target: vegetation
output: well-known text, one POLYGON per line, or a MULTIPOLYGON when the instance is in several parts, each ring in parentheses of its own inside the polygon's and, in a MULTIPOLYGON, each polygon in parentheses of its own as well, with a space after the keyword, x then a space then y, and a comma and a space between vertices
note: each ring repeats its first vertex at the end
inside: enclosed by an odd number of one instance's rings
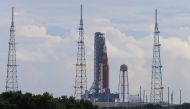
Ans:
POLYGON ((23 93, 19 91, 20 92, 5 92, 1 94, 0 95, 0 109, 97 109, 97 106, 94 106, 91 102, 82 100, 76 100, 72 97, 67 98, 66 96, 62 96, 58 98, 55 98, 50 94, 46 92, 44 94, 40 95, 34 95, 30 93, 21 94, 23 93))
MULTIPOLYGON (((41 95, 36 95, 29 93, 22 94, 21 90, 17 92, 5 92, 1 94, 0 95, 0 109, 98 109, 98 107, 93 105, 91 102, 82 100, 75 100, 75 98, 71 97, 62 96, 57 98, 55 98, 50 94, 46 92, 41 95)), ((141 107, 136 107, 128 108, 128 109, 163 109, 167 109, 169 108, 167 106, 163 107, 159 105, 148 104, 144 106, 140 108, 141 107)), ((190 109, 190 104, 188 103, 184 103, 184 104, 180 106, 170 107, 169 109, 190 109)), ((111 107, 109 108, 100 108, 103 109, 127 109, 123 107, 111 107)))

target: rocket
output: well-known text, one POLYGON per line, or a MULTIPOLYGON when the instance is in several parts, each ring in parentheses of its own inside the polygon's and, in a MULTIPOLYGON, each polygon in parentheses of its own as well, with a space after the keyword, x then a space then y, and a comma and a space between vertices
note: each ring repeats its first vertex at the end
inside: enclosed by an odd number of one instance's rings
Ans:
POLYGON ((109 89, 109 70, 108 59, 106 45, 105 43, 103 51, 102 64, 103 65, 102 68, 103 66, 102 71, 103 69, 102 74, 102 88, 105 90, 109 89))

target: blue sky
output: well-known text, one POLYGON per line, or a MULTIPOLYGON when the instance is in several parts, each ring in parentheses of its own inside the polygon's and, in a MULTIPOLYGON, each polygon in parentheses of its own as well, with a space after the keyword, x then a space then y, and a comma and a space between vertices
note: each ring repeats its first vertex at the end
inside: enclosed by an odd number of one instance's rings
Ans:
POLYGON ((189 5, 190 1, 184 0, 101 0, 0 0, 0 35, 1 33, 0 48, 0 90, 1 92, 5 90, 6 69, 8 49, 9 32, 11 16, 11 7, 15 6, 15 24, 16 30, 17 52, 18 74, 19 88, 25 92, 40 93, 47 91, 56 96, 65 95, 73 95, 74 89, 75 69, 77 46, 78 31, 80 4, 83 3, 84 7, 84 21, 87 58, 88 89, 91 85, 93 80, 93 36, 96 31, 98 31, 106 33, 107 45, 110 68, 110 87, 113 93, 117 91, 117 82, 115 78, 119 76, 119 68, 121 64, 127 64, 129 67, 130 94, 138 94, 140 84, 146 91, 148 95, 150 91, 152 52, 154 25, 154 12, 157 7, 158 11, 158 19, 161 41, 161 53, 163 69, 163 82, 165 89, 165 100, 167 99, 166 94, 168 85, 174 93, 174 102, 178 104, 179 92, 181 88, 183 93, 182 101, 190 102, 190 97, 188 97, 190 90, 189 84, 190 80, 190 25, 190 9, 189 5))

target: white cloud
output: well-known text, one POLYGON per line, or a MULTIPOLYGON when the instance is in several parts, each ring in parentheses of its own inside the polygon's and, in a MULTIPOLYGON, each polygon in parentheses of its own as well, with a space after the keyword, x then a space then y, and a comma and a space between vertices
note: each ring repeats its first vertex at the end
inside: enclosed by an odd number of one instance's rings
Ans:
POLYGON ((54 54, 56 49, 60 47, 62 47, 62 45, 61 45, 63 41, 63 38, 60 36, 47 36, 47 39, 45 43, 46 48, 48 49, 50 54, 54 54))
POLYGON ((165 52, 169 53, 171 57, 172 55, 174 59, 180 58, 184 58, 185 59, 190 60, 190 41, 188 40, 183 40, 179 38, 175 37, 171 37, 163 39, 163 36, 161 40, 164 46, 164 48, 165 52))
POLYGON ((34 43, 29 43, 30 45, 22 47, 22 50, 18 52, 18 59, 20 59, 22 61, 41 61, 39 60, 45 61, 49 59, 48 57, 57 57, 55 56, 56 51, 61 47, 64 40, 63 40, 62 36, 54 36, 47 34, 47 31, 45 27, 44 26, 32 25, 22 26, 19 30, 18 29, 19 33, 18 35, 22 36, 21 38, 33 40, 34 43))
POLYGON ((96 21, 94 22, 106 24, 110 24, 111 23, 109 19, 103 18, 98 18, 94 20, 96 21))
POLYGON ((22 26, 24 27, 19 28, 18 33, 19 36, 28 37, 43 37, 47 36, 47 32, 45 27, 41 26, 33 25, 28 25, 26 26, 22 26))
POLYGON ((20 61, 28 61, 26 62, 31 61, 29 62, 34 61, 44 61, 48 59, 48 57, 42 52, 34 51, 30 51, 24 50, 26 51, 21 51, 17 52, 17 59, 20 61))

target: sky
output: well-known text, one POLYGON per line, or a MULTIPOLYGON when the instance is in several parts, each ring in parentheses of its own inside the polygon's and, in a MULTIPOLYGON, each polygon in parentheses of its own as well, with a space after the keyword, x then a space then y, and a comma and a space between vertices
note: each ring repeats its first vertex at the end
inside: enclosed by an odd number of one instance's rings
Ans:
POLYGON ((164 100, 167 100, 167 86, 174 94, 174 103, 179 103, 179 91, 182 90, 182 102, 190 102, 189 91, 190 93, 190 67, 190 6, 189 8, 190 1, 186 0, 0 0, 0 92, 5 91, 6 70, 8 50, 9 31, 11 22, 11 7, 15 6, 15 19, 17 59, 18 69, 18 75, 19 89, 25 92, 31 92, 36 94, 40 94, 47 91, 55 96, 59 96, 63 95, 72 96, 74 92, 75 68, 77 49, 78 30, 80 17, 80 4, 82 3, 84 7, 84 26, 85 36, 86 56, 87 68, 88 88, 91 87, 93 80, 94 33, 98 31, 106 34, 106 40, 110 69, 110 88, 113 93, 117 92, 119 79, 120 65, 124 64, 128 65, 130 96, 139 93, 140 84, 148 96, 150 93, 151 69, 152 59, 155 9, 158 9, 158 24, 160 32, 161 54, 162 71, 164 91, 164 100))

